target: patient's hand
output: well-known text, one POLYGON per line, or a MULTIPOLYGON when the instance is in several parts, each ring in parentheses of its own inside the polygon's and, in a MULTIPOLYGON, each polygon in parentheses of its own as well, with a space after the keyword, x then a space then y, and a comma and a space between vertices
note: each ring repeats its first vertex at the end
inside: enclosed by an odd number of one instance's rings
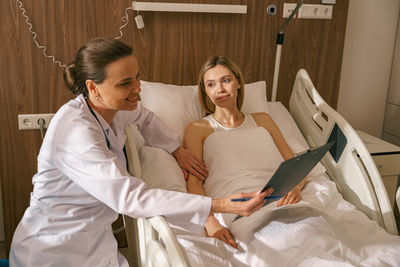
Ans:
POLYGON ((208 236, 211 237, 219 239, 223 241, 229 245, 235 248, 239 248, 238 247, 232 235, 228 229, 219 224, 218 220, 212 215, 210 215, 207 220, 206 225, 205 223, 205 228, 208 236))
POLYGON ((279 200, 277 204, 278 207, 283 206, 289 204, 293 204, 297 203, 302 199, 301 194, 301 188, 298 186, 296 186, 286 195, 279 200))

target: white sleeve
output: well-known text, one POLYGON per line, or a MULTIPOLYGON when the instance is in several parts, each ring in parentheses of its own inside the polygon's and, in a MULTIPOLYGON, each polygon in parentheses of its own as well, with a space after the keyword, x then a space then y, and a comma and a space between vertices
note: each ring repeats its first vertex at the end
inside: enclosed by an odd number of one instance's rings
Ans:
POLYGON ((128 215, 132 217, 146 217, 158 215, 163 215, 172 223, 191 231, 199 233, 203 228, 211 208, 211 199, 206 197, 158 189, 149 189, 141 180, 129 175, 125 168, 111 151, 107 147, 103 133, 97 124, 89 118, 80 116, 79 120, 73 120, 71 115, 58 123, 51 150, 53 162, 57 169, 94 197, 112 209, 119 213, 128 215))
POLYGON ((130 112, 130 116, 127 121, 127 123, 135 123, 138 127, 139 130, 149 145, 162 148, 163 149, 170 153, 176 150, 180 144, 177 134, 171 131, 154 113, 138 104, 138 107, 132 112, 130 112))

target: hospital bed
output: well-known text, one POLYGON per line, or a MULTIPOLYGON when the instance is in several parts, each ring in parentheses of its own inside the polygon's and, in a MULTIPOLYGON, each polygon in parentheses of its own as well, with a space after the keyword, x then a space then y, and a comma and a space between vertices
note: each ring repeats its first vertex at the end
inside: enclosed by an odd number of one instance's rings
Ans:
MULTIPOLYGON (((378 171, 369 153, 354 129, 346 122, 344 118, 333 109, 321 98, 305 70, 300 70, 297 74, 290 101, 290 114, 280 102, 267 102, 265 90, 265 82, 256 82, 245 86, 245 98, 242 111, 247 112, 267 112, 274 118, 286 139, 297 139, 299 143, 304 142, 312 148, 324 144, 331 138, 338 140, 338 144, 331 153, 327 153, 321 162, 324 166, 329 177, 336 185, 343 198, 352 204, 389 233, 397 235, 397 228, 390 202, 378 171)), ((186 253, 168 224, 161 216, 140 219, 125 218, 126 230, 129 249, 136 265, 141 266, 190 266, 186 253)), ((142 104, 156 114, 179 135, 182 141, 184 128, 188 122, 200 119, 204 114, 197 99, 197 86, 178 86, 156 83, 142 82, 142 104)), ((186 185, 182 177, 176 177, 180 170, 178 166, 174 166, 172 156, 163 154, 155 148, 147 147, 133 124, 126 129, 127 139, 128 160, 132 175, 143 177, 145 182, 151 187, 181 191, 185 191, 186 185), (162 172, 160 178, 152 178, 157 176, 157 172, 162 172)))

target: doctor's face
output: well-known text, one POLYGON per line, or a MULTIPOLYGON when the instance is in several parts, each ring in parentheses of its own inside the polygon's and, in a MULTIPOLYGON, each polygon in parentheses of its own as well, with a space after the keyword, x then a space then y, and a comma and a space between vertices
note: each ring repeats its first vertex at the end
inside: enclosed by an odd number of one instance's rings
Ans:
POLYGON ((139 99, 140 88, 139 67, 136 58, 132 55, 131 55, 115 61, 107 65, 105 69, 106 75, 106 79, 101 83, 96 85, 102 104, 103 108, 114 111, 123 110, 133 110, 137 108, 137 103, 139 99))
POLYGON ((232 107, 236 106, 236 103, 238 94, 238 90, 241 86, 235 76, 230 69, 222 65, 218 65, 208 70, 204 75, 203 81, 206 93, 211 100, 216 106, 223 107, 232 107))

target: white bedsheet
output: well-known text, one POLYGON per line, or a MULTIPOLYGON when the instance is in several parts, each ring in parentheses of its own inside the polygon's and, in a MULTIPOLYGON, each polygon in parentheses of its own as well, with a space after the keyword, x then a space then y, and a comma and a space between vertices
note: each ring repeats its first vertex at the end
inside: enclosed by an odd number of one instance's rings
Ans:
MULTIPOLYGON (((318 168, 302 192, 303 200, 299 203, 278 208, 275 201, 252 215, 232 223, 235 214, 215 214, 221 223, 230 229, 240 248, 235 249, 219 240, 202 236, 198 236, 175 230, 179 242, 185 249, 192 266, 400 266, 400 237, 388 234, 373 221, 369 220, 363 213, 358 211, 349 203, 343 200, 334 183, 320 173, 324 169, 318 168)), ((204 159, 209 169, 209 176, 204 186, 209 195, 217 197, 238 192, 258 190, 265 184, 282 159, 279 153, 270 148, 270 153, 262 156, 261 151, 270 145, 272 140, 267 131, 259 128, 232 132, 226 135, 213 133, 205 143, 204 159), (250 164, 250 171, 243 167, 241 163, 250 164), (250 152, 244 153, 244 146, 250 152), (266 142, 261 146, 260 141, 266 142), (242 135, 250 137, 244 139, 242 135)), ((292 148, 296 145, 293 141, 288 141, 292 148)))
POLYGON ((196 236, 176 230, 178 241, 184 247, 192 266, 400 266, 400 237, 388 234, 384 230, 349 203, 343 200, 341 196, 337 191, 334 183, 323 176, 311 179, 302 192, 303 199, 300 203, 277 208, 275 203, 270 204, 248 218, 243 218, 233 223, 231 230, 235 237, 245 241, 239 241, 239 249, 235 249, 219 240, 202 236, 196 236))

